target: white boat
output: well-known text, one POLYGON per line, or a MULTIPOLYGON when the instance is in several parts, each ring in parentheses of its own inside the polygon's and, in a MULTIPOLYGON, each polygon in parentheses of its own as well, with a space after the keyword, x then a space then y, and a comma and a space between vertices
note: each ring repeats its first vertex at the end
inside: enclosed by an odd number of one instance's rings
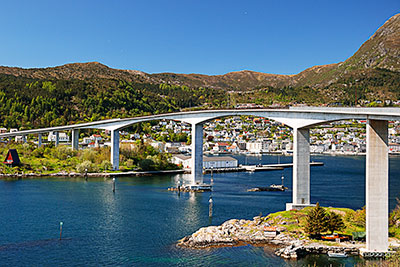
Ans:
POLYGON ((339 258, 344 258, 348 257, 346 253, 342 253, 328 252, 328 256, 330 257, 339 258))

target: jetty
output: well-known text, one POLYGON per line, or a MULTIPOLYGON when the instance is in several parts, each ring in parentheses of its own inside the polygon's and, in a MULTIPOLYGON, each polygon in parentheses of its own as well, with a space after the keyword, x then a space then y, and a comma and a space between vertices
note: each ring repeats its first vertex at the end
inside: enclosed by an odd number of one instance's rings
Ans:
MULTIPOLYGON (((203 173, 208 173, 215 172, 213 173, 226 172, 252 172, 265 171, 269 171, 282 170, 288 168, 293 168, 293 163, 282 163, 278 164, 268 164, 246 165, 240 165, 237 167, 215 168, 207 168, 203 170, 203 173)), ((310 162, 310 166, 323 166, 325 162, 310 162)), ((191 169, 187 169, 186 168, 185 173, 191 173, 191 169)))
MULTIPOLYGON (((293 163, 282 163, 278 164, 270 164, 264 165, 260 164, 256 165, 243 165, 239 166, 239 168, 243 168, 247 171, 253 172, 260 171, 265 171, 282 170, 286 168, 291 168, 293 167, 293 163)), ((310 162, 310 166, 322 166, 325 164, 322 162, 310 162)))

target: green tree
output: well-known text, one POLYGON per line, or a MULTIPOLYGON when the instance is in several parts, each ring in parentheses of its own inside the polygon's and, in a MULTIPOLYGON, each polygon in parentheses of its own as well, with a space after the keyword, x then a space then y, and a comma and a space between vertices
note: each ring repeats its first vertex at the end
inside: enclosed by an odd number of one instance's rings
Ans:
POLYGON ((306 220, 305 228, 305 232, 311 236, 316 236, 320 234, 321 232, 325 232, 327 229, 327 219, 326 212, 324 208, 320 207, 319 203, 317 203, 315 207, 311 209, 307 215, 306 220))
POLYGON ((336 230, 342 230, 345 226, 343 221, 340 215, 336 213, 332 212, 329 213, 328 212, 326 216, 327 220, 327 229, 332 233, 336 230))
POLYGON ((141 160, 139 163, 139 167, 144 171, 146 171, 153 170, 155 166, 154 166, 155 164, 153 160, 149 158, 148 158, 141 160))
POLYGON ((390 214, 389 219, 389 223, 391 226, 394 225, 398 225, 400 221, 400 201, 397 197, 396 199, 397 203, 396 206, 390 214))
POLYGON ((355 213, 354 218, 354 222, 357 226, 364 227, 366 226, 366 207, 364 206, 361 210, 357 210, 355 213))

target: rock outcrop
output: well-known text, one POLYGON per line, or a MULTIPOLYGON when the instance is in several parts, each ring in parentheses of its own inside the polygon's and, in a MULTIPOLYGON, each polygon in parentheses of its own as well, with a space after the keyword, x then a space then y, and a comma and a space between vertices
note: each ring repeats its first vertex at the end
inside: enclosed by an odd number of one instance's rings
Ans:
POLYGON ((194 248, 202 248, 220 246, 232 246, 244 244, 266 244, 287 245, 296 240, 292 239, 289 235, 284 232, 285 228, 271 227, 269 223, 259 216, 258 216, 251 220, 244 220, 232 219, 225 222, 219 226, 211 226, 202 228, 193 234, 185 237, 178 242, 178 246, 194 248))
POLYGON ((296 259, 308 254, 327 254, 328 252, 341 253, 345 253, 348 255, 359 255, 359 250, 360 244, 356 245, 350 242, 334 243, 327 245, 319 242, 314 243, 310 240, 306 239, 303 235, 299 233, 295 234, 286 230, 286 226, 291 225, 281 216, 279 215, 272 219, 268 217, 262 217, 258 216, 253 218, 253 220, 244 220, 232 219, 225 222, 219 226, 215 226, 203 227, 196 232, 179 240, 177 246, 182 247, 200 249, 214 247, 238 246, 247 244, 256 245, 270 245, 279 246, 275 253, 276 255, 287 259, 296 259), (279 225, 275 224, 279 221, 279 225))

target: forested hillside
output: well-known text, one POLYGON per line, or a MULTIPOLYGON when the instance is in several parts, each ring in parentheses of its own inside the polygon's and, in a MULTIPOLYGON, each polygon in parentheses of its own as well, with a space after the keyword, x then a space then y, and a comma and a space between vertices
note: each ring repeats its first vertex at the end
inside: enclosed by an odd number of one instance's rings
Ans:
POLYGON ((183 108, 201 105, 210 99, 218 104, 218 99, 223 99, 225 93, 220 90, 197 88, 190 88, 183 86, 129 82, 112 79, 90 79, 80 80, 76 79, 64 80, 54 80, 36 79, 0 74, 0 125, 9 128, 18 128, 27 129, 35 127, 46 127, 74 123, 82 121, 93 121, 107 118, 128 117, 177 111, 183 108))

